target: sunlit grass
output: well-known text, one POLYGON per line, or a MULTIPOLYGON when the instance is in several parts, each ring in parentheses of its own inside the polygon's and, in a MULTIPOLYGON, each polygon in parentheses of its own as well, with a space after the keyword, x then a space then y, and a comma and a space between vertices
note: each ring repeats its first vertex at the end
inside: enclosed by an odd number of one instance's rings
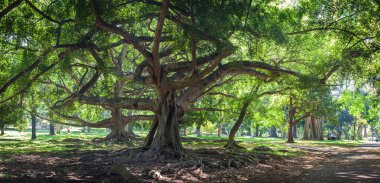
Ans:
MULTIPOLYGON (((36 140, 30 140, 31 134, 30 132, 23 132, 7 131, 6 135, 0 137, 0 160, 5 161, 10 155, 24 154, 47 153, 55 153, 63 155, 67 153, 79 153, 88 151, 107 150, 120 150, 128 147, 127 143, 103 142, 94 143, 92 139, 105 137, 108 133, 105 129, 94 129, 89 133, 87 132, 83 133, 78 129, 73 129, 70 134, 64 130, 54 136, 48 135, 48 131, 38 131, 36 140)), ((287 140, 280 138, 265 138, 257 137, 253 138, 249 137, 237 137, 236 140, 240 146, 244 147, 246 152, 261 154, 268 154, 280 156, 298 156, 304 154, 304 151, 298 149, 289 147, 285 142, 287 140), (260 146, 270 147, 273 150, 267 151, 259 151, 254 149, 260 146)), ((227 137, 207 136, 188 135, 188 136, 183 137, 183 144, 185 148, 192 149, 222 149, 228 139, 227 137)), ((326 140, 324 141, 296 140, 295 145, 315 147, 348 147, 348 148, 360 146, 363 141, 330 141, 326 140)), ((142 137, 146 136, 146 132, 137 132, 136 134, 142 137)))
POLYGON ((0 137, 0 156, 3 157, 20 154, 48 153, 59 153, 61 154, 86 151, 107 150, 116 150, 128 147, 125 143, 121 143, 99 142, 95 143, 92 140, 96 138, 101 138, 105 137, 108 133, 104 130, 93 129, 90 133, 83 133, 79 131, 72 131, 69 133, 62 131, 61 130, 61 134, 57 134, 53 136, 47 134, 47 132, 41 132, 37 133, 37 140, 30 140, 31 135, 30 132, 16 133, 18 135, 13 135, 16 134, 9 131, 7 135, 0 137))
POLYGON ((364 142, 362 141, 341 140, 323 140, 325 141, 317 140, 300 140, 296 142, 298 143, 296 144, 307 146, 325 147, 338 147, 351 148, 358 147, 364 142))

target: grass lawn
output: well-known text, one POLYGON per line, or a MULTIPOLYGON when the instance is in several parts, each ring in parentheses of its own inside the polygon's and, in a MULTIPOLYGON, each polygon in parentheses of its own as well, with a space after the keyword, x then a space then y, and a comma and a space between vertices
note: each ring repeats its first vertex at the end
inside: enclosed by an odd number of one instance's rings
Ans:
MULTIPOLYGON (((48 135, 48 131, 38 131, 36 140, 30 140, 31 134, 30 132, 26 132, 6 131, 6 135, 0 137, 0 157, 5 158, 10 155, 44 153, 62 153, 60 154, 101 150, 118 150, 129 147, 126 143, 104 142, 93 142, 92 139, 105 137, 108 133, 105 129, 92 129, 90 133, 82 133, 79 128, 73 128, 69 134, 63 129, 60 134, 52 136, 48 135)), ((296 156, 301 155, 305 152, 290 147, 285 143, 285 139, 277 138, 263 138, 257 137, 253 138, 245 137, 237 137, 236 140, 242 146, 246 148, 244 151, 255 153, 271 154, 281 156, 296 156), (259 146, 271 147, 272 151, 258 151, 254 149, 259 146)), ((226 143, 228 137, 206 136, 197 137, 194 135, 189 135, 184 137, 183 144, 185 148, 192 149, 221 149, 226 143)), ((363 141, 312 141, 296 140, 296 145, 318 147, 358 147, 363 141)), ((147 133, 135 133, 138 135, 143 137, 147 133)))
POLYGON ((115 150, 122 149, 128 146, 125 144, 114 143, 104 142, 91 142, 95 138, 100 138, 104 137, 108 134, 105 130, 101 129, 92 129, 90 133, 83 133, 78 130, 73 129, 70 133, 62 130, 61 134, 57 134, 53 136, 49 135, 47 131, 37 131, 37 140, 31 140, 31 132, 26 132, 6 131, 6 134, 4 136, 0 136, 0 157, 6 157, 10 155, 21 154, 48 153, 69 153, 85 151, 100 150, 115 150))

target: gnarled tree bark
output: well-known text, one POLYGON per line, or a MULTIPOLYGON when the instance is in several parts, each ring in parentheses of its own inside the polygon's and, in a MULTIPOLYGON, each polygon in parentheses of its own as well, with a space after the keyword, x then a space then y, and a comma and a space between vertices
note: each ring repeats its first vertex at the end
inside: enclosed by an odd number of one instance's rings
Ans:
POLYGON ((154 153, 156 155, 160 156, 164 156, 164 158, 181 158, 183 150, 179 133, 179 120, 184 114, 182 107, 177 104, 176 100, 175 91, 168 91, 163 98, 162 109, 159 115, 159 121, 157 131, 155 136, 149 149, 149 151, 154 153))

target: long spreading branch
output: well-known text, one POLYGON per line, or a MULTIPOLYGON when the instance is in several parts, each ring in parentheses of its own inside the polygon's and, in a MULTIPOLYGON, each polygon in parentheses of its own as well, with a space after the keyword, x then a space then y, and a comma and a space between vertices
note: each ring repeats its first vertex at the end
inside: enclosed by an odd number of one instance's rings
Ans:
POLYGON ((14 9, 20 5, 23 1, 24 0, 17 0, 15 1, 8 6, 3 10, 0 12, 0 20, 7 14, 14 9))
POLYGON ((152 101, 154 100, 144 98, 140 99, 125 98, 113 99, 106 98, 93 96, 88 96, 80 95, 76 98, 79 103, 93 105, 107 106, 111 107, 129 109, 146 110, 155 112, 156 110, 156 104, 152 101))
POLYGON ((91 3, 93 7, 94 12, 96 19, 96 25, 97 27, 102 29, 113 33, 123 37, 125 39, 126 43, 130 44, 137 50, 148 60, 152 60, 152 54, 142 46, 135 36, 134 36, 128 32, 116 26, 106 22, 101 18, 99 7, 97 0, 91 0, 91 3))

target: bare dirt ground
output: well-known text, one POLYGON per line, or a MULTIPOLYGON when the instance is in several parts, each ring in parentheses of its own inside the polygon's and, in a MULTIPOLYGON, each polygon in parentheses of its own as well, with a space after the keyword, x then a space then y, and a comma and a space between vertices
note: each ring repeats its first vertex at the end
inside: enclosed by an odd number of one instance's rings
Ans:
POLYGON ((301 156, 293 157, 286 157, 263 153, 253 153, 241 151, 229 151, 222 149, 197 149, 197 150, 187 150, 188 157, 177 161, 156 161, 154 162, 128 158, 128 154, 131 150, 116 151, 84 151, 53 154, 54 153, 11 155, 4 161, 0 162, 0 182, 8 182, 12 183, 25 182, 35 183, 56 182, 124 182, 285 182, 293 177, 301 175, 305 169, 317 167, 332 155, 330 152, 309 152, 301 156))
POLYGON ((352 182, 358 183, 363 182, 380 182, 380 143, 372 142, 367 142, 363 144, 362 143, 361 147, 348 150, 332 151, 337 155, 320 165, 311 169, 299 176, 288 180, 285 182, 293 182, 297 183, 300 182, 316 183, 323 182, 332 182, 336 183, 341 182, 347 183, 352 182))

